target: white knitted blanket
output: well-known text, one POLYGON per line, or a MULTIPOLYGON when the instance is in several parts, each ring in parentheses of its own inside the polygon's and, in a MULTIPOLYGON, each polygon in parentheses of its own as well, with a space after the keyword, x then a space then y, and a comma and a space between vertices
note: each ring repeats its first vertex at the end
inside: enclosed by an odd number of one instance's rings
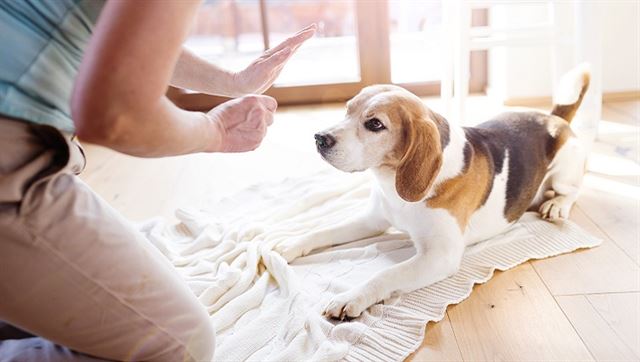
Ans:
POLYGON ((357 319, 346 323, 328 320, 321 315, 324 306, 333 295, 364 281, 376 271, 409 258, 414 250, 406 234, 391 230, 384 235, 326 249, 295 260, 290 266, 272 248, 279 243, 346 218, 365 205, 369 191, 370 180, 368 174, 344 174, 333 171, 301 179, 288 179, 279 183, 256 185, 196 212, 176 211, 181 224, 169 226, 157 221, 143 225, 143 230, 157 247, 170 259, 208 310, 217 332, 216 360, 239 361, 244 360, 265 361, 320 360, 381 361, 402 360, 419 347, 424 337, 424 327, 427 322, 441 320, 448 305, 458 303, 468 297, 474 284, 486 282, 496 269, 505 270, 533 258, 543 258, 597 245, 601 242, 570 222, 555 224, 539 220, 536 214, 527 214, 506 233, 468 248, 459 272, 446 280, 374 306, 357 319))

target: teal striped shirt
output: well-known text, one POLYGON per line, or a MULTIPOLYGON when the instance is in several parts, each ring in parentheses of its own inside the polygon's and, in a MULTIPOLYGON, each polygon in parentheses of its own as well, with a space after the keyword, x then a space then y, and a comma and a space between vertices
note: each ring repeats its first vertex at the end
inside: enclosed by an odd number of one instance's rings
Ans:
POLYGON ((105 0, 0 0, 0 114, 21 120, 53 126, 63 131, 74 132, 74 125, 71 118, 70 101, 73 85, 83 54, 105 0))

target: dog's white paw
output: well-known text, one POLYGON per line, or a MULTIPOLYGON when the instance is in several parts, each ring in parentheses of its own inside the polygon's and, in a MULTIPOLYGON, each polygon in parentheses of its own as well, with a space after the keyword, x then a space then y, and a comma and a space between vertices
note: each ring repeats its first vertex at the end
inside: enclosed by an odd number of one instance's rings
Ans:
POLYGON ((310 253, 312 249, 305 248, 305 243, 301 240, 296 240, 292 242, 282 243, 277 245, 274 249, 277 252, 288 262, 290 262, 299 257, 304 256, 310 253))
POLYGON ((359 316, 373 303, 367 295, 353 291, 349 291, 335 295, 325 308, 323 314, 328 317, 341 320, 357 318, 359 316))
POLYGON ((557 196, 553 198, 548 200, 541 205, 539 211, 543 219, 551 220, 552 221, 556 220, 560 220, 569 218, 572 203, 567 201, 564 196, 557 196))

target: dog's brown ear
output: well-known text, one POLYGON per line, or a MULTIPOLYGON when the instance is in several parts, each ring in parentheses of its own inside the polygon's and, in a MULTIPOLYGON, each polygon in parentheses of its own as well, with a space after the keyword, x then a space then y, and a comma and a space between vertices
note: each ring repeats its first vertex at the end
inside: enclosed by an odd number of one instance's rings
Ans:
POLYGON ((413 202, 417 202, 424 198, 427 192, 432 185, 442 165, 442 151, 440 137, 438 129, 433 121, 423 117, 418 117, 414 119, 407 119, 403 120, 404 144, 405 150, 396 172, 396 189, 400 197, 406 201, 413 202))

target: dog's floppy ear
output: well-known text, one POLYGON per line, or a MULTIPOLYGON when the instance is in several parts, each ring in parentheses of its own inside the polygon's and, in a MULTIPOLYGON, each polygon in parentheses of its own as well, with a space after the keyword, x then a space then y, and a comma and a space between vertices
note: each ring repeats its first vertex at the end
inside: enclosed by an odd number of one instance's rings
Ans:
POLYGON ((440 137, 438 129, 433 121, 423 116, 417 116, 413 119, 409 116, 403 118, 403 133, 404 153, 399 163, 396 173, 396 190, 400 197, 406 201, 415 202, 422 200, 433 183, 442 165, 442 151, 440 137))

